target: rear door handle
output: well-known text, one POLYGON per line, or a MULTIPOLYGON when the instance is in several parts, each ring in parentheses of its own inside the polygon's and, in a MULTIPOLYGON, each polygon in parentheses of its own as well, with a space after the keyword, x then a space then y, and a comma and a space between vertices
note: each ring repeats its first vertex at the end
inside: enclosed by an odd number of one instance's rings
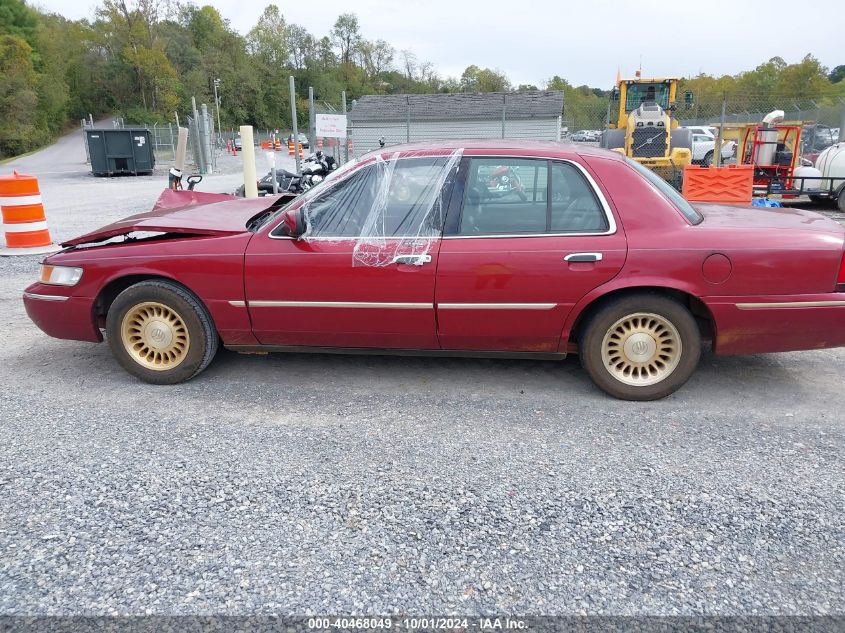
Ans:
POLYGON ((420 254, 416 255, 398 255, 393 258, 393 263, 400 264, 415 265, 420 266, 426 263, 430 263, 432 259, 430 255, 426 254, 420 254))
POLYGON ((587 262, 596 262, 601 261, 603 257, 602 253, 573 253, 564 257, 564 261, 572 263, 587 262))

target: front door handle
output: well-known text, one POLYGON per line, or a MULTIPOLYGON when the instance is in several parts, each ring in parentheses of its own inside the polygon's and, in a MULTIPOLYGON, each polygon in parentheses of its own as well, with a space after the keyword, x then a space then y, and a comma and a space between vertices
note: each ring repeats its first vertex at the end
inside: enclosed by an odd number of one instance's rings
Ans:
POLYGON ((602 253, 573 253, 564 257, 564 261, 571 263, 585 263, 601 261, 603 256, 602 253))
POLYGON ((426 254, 420 254, 414 255, 410 254, 408 255, 396 255, 392 261, 397 264, 403 264, 420 266, 426 263, 430 263, 432 259, 430 255, 426 254))

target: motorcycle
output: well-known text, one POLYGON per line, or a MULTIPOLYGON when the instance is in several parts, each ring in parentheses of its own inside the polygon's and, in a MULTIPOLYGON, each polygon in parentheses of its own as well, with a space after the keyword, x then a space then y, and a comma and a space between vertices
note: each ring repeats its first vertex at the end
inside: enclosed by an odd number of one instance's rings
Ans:
POLYGON ((503 197, 508 195, 514 193, 523 201, 527 200, 527 195, 515 168, 503 165, 495 168, 486 178, 485 181, 488 194, 491 197, 503 197))
MULTIPOLYGON (((324 179, 329 173, 337 168, 337 160, 332 156, 327 156, 321 151, 317 151, 304 159, 301 164, 301 175, 282 169, 276 169, 277 190, 278 194, 285 194, 297 196, 303 193, 324 179)), ((259 196, 274 195, 272 170, 257 182, 259 196)), ((245 197, 245 188, 242 184, 234 193, 240 197, 245 197)))

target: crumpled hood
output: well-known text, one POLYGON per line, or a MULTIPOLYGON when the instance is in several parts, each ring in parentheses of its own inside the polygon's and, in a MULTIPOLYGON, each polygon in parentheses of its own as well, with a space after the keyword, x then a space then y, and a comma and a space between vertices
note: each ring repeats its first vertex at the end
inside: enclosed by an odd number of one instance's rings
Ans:
POLYGON ((191 191, 174 191, 167 189, 161 195, 151 211, 128 217, 81 236, 61 243, 65 247, 98 242, 134 232, 175 233, 212 236, 241 233, 246 231, 246 223, 252 217, 276 203, 275 196, 251 199, 240 198, 229 194, 219 194, 191 191))

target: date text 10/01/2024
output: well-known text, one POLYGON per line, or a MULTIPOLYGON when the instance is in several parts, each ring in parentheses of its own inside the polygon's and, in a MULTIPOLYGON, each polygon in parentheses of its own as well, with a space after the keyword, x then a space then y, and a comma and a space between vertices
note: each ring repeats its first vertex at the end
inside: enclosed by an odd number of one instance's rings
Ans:
POLYGON ((515 619, 508 617, 475 617, 471 618, 461 617, 406 617, 402 618, 378 617, 316 617, 307 619, 307 628, 315 630, 375 630, 392 628, 414 630, 476 630, 485 631, 508 630, 527 630, 528 626, 523 620, 515 619))

